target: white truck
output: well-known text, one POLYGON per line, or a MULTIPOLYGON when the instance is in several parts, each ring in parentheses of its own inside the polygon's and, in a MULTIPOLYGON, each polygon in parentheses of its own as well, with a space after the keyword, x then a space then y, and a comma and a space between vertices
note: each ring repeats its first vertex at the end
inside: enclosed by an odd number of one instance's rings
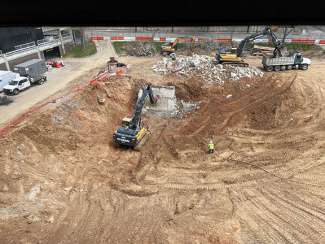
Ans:
POLYGON ((266 71, 279 71, 295 69, 307 70, 310 64, 311 64, 311 60, 307 58, 304 58, 302 54, 300 53, 296 53, 289 57, 282 57, 272 58, 264 56, 262 60, 262 62, 263 66, 266 71))
POLYGON ((17 95, 19 92, 24 90, 30 87, 31 85, 30 79, 28 77, 24 77, 18 76, 18 77, 10 81, 3 89, 5 94, 10 95, 17 95))
POLYGON ((0 70, 0 92, 2 92, 4 87, 12 80, 19 77, 19 74, 9 71, 4 71, 0 70))

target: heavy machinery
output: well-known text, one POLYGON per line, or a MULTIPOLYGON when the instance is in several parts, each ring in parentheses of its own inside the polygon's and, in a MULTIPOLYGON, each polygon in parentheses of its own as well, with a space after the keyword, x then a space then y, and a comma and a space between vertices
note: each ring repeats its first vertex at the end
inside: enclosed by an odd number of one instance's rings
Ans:
POLYGON ((171 55, 169 54, 175 53, 175 52, 177 48, 178 39, 176 38, 174 41, 167 43, 161 46, 161 54, 164 56, 171 55))
POLYGON ((158 99, 154 95, 150 85, 145 86, 147 87, 142 88, 142 93, 141 97, 137 101, 132 118, 124 118, 122 121, 122 126, 116 130, 113 135, 113 139, 115 143, 121 146, 125 146, 129 147, 134 148, 140 144, 140 143, 146 135, 148 131, 144 126, 141 119, 141 115, 144 104, 148 95, 151 104, 156 104, 158 99))
POLYGON ((285 28, 285 32, 282 41, 278 39, 274 32, 273 32, 271 27, 265 27, 262 32, 251 34, 253 35, 248 36, 240 42, 239 47, 236 49, 223 49, 221 48, 217 50, 215 63, 220 64, 233 64, 241 66, 248 66, 248 64, 242 59, 242 55, 245 48, 248 43, 254 40, 262 37, 267 36, 270 38, 272 43, 274 47, 273 53, 273 57, 279 57, 283 56, 283 52, 285 39, 288 34, 287 29, 288 28, 285 28))
POLYGON ((294 53, 292 56, 288 57, 268 57, 264 56, 262 62, 263 66, 266 71, 276 71, 296 69, 307 70, 309 65, 311 64, 311 60, 307 58, 304 58, 302 54, 300 53, 294 53))

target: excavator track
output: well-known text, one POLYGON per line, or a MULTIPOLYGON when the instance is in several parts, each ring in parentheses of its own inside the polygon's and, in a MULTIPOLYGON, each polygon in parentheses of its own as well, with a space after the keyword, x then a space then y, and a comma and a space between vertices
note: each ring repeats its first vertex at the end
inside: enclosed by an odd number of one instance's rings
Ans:
POLYGON ((147 130, 145 134, 140 141, 133 149, 136 151, 141 151, 142 148, 145 144, 149 138, 150 132, 148 131, 147 130))

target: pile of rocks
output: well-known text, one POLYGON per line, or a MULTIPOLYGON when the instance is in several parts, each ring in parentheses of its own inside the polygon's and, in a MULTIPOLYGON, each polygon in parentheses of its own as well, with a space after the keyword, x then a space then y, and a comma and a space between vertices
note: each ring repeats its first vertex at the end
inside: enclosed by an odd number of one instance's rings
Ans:
POLYGON ((255 76, 259 76, 262 77, 264 73, 260 70, 254 67, 241 67, 229 65, 217 65, 213 63, 214 58, 209 56, 203 55, 195 55, 191 56, 178 56, 175 62, 169 58, 165 58, 152 67, 154 71, 164 74, 174 73, 183 76, 188 77, 196 75, 202 78, 209 83, 214 83, 223 84, 227 80, 238 80, 245 77, 251 78, 255 76))
POLYGON ((134 56, 151 56, 155 55, 156 51, 156 50, 152 45, 152 44, 144 42, 130 42, 125 46, 125 50, 127 54, 127 55, 134 56))

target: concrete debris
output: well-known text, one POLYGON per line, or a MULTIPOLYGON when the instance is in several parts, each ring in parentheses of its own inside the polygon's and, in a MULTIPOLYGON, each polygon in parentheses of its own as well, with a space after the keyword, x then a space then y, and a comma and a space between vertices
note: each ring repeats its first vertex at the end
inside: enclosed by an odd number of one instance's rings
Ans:
POLYGON ((105 98, 98 95, 97 96, 97 100, 99 104, 104 104, 106 100, 105 99, 105 98))
POLYGON ((164 59, 151 67, 156 72, 164 74, 176 73, 174 74, 187 77, 194 76, 199 76, 204 80, 209 83, 215 83, 220 85, 224 85, 224 81, 230 80, 235 81, 245 77, 251 78, 255 76, 262 77, 264 73, 257 68, 253 67, 241 67, 229 65, 217 65, 213 64, 213 57, 208 56, 204 55, 195 55, 191 56, 178 56, 175 62, 167 58, 162 58, 164 59))
POLYGON ((41 189, 40 185, 36 185, 32 187, 29 193, 26 194, 26 199, 29 200, 35 200, 36 196, 40 193, 41 189))
POLYGON ((125 48, 126 53, 131 56, 151 56, 155 55, 157 51, 156 50, 151 43, 141 42, 130 42, 129 44, 128 42, 125 48))
POLYGON ((313 117, 313 115, 309 115, 304 117, 304 122, 309 122, 313 117))
POLYGON ((52 214, 47 221, 49 223, 53 223, 54 221, 54 216, 52 214))

